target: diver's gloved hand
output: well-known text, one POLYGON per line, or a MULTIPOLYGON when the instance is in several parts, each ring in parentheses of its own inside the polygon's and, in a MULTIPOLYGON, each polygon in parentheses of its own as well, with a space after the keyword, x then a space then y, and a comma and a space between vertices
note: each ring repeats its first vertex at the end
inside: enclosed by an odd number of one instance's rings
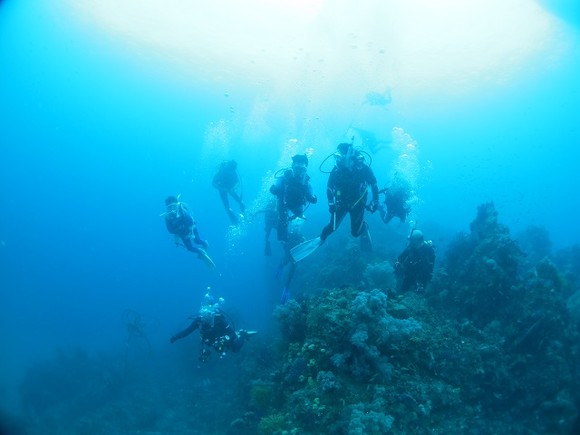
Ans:
POLYGON ((369 206, 369 210, 372 214, 373 213, 378 209, 378 201, 374 200, 373 200, 369 206))
POLYGON ((250 331, 243 329, 242 329, 238 331, 237 335, 242 338, 242 339, 247 340, 252 336, 257 334, 259 332, 255 331, 250 331))
POLYGON ((311 197, 313 198, 310 198, 310 202, 313 204, 316 204, 318 200, 317 196, 315 194, 311 197))
POLYGON ((329 203, 329 213, 332 214, 336 212, 336 207, 334 203, 329 203))

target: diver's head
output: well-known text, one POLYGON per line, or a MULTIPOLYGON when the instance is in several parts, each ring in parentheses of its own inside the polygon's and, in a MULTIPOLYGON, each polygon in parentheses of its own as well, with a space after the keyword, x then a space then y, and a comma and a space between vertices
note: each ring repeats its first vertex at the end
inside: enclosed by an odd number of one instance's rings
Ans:
POLYGON ((210 306, 204 306, 200 309, 199 314, 199 316, 202 324, 211 327, 213 327, 215 314, 216 314, 215 310, 210 306))
POLYGON ((208 287, 207 292, 204 296, 199 313, 201 320, 204 325, 213 326, 214 319, 220 308, 223 304, 225 300, 221 297, 216 300, 210 293, 211 289, 212 288, 208 287))
POLYGON ((413 230, 409 237, 409 240, 410 246, 415 248, 420 246, 424 241, 424 237, 423 233, 419 230, 413 230))
POLYGON ((207 287, 207 291, 205 295, 204 296, 202 303, 202 306, 209 306, 213 305, 215 301, 213 296, 211 294, 211 287, 207 287))
POLYGON ((165 204, 166 206, 170 206, 174 205, 178 203, 178 198, 174 196, 167 196, 165 200, 165 204))
POLYGON ((208 327, 213 327, 214 323, 214 319, 217 312, 217 304, 211 303, 213 302, 208 302, 208 294, 206 297, 200 308, 199 312, 199 316, 202 324, 208 327))
POLYGON ((337 146, 337 150, 334 155, 337 166, 350 169, 353 165, 353 157, 355 156, 355 152, 352 143, 341 143, 337 146))
POLYGON ((297 154, 292 157, 293 165, 295 164, 299 164, 304 166, 307 167, 308 165, 308 158, 306 154, 297 154))
POLYGON ((292 169, 295 175, 300 176, 304 175, 306 173, 308 164, 308 158, 306 154, 297 154, 292 157, 292 169))
POLYGON ((179 201, 179 197, 180 195, 176 196, 169 196, 165 199, 166 209, 166 213, 175 215, 175 216, 179 218, 185 211, 184 208, 184 204, 179 201))

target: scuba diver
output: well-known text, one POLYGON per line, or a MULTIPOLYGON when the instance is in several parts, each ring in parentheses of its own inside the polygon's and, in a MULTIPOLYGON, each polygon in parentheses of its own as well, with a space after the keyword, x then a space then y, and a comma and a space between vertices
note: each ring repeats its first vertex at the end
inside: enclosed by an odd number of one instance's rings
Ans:
POLYGON ((265 208, 253 214, 256 215, 262 213, 264 214, 264 229, 265 235, 264 256, 271 256, 271 246, 270 239, 271 233, 273 229, 277 229, 279 220, 277 208, 276 204, 276 200, 272 199, 272 200, 268 202, 265 208))
POLYGON ((200 259, 210 268, 215 268, 215 264, 204 249, 208 248, 208 242, 200 238, 196 223, 193 218, 186 205, 179 201, 179 197, 169 196, 165 199, 166 211, 160 216, 164 216, 167 229, 169 233, 174 235, 176 245, 182 245, 189 251, 197 254, 200 259), (203 249, 194 245, 194 243, 203 247, 203 249))
POLYGON ((290 221, 298 218, 305 219, 303 215, 305 207, 308 203, 316 205, 317 199, 316 195, 312 193, 312 187, 309 181, 310 177, 307 174, 308 159, 306 154, 297 154, 292 157, 292 164, 291 169, 284 170, 283 175, 277 178, 275 183, 270 188, 270 192, 277 197, 278 222, 277 229, 277 237, 279 241, 286 241, 288 237, 288 225, 290 221))
POLYGON ((237 162, 234 160, 229 160, 221 163, 216 174, 213 176, 212 184, 219 192, 221 200, 232 224, 237 224, 245 212, 245 205, 242 200, 241 184, 241 180, 237 170, 237 162), (230 208, 229 197, 230 195, 239 205, 241 214, 237 214, 230 208), (240 185, 240 194, 237 190, 240 185))
POLYGON ((200 311, 193 319, 190 325, 183 330, 171 336, 170 341, 171 344, 178 340, 186 337, 199 328, 201 339, 201 347, 199 361, 203 363, 207 362, 211 355, 210 347, 218 353, 220 358, 224 357, 228 351, 236 353, 240 351, 245 341, 258 332, 242 329, 236 332, 231 319, 221 308, 224 303, 224 298, 219 298, 216 302, 209 292, 209 288, 205 296, 200 311))
POLYGON ((398 257, 394 267, 394 272, 397 279, 397 292, 405 292, 411 289, 422 292, 432 277, 435 260, 435 250, 431 241, 425 241, 423 233, 419 230, 413 229, 409 236, 409 242, 407 246, 398 257))
POLYGON ((394 217, 398 217, 403 224, 411 210, 409 202, 411 195, 411 189, 409 183, 396 173, 391 185, 379 191, 379 194, 385 194, 385 199, 379 206, 379 210, 381 218, 385 224, 389 223, 394 217))
POLYGON ((370 251, 372 247, 368 225, 364 219, 365 208, 374 213, 378 207, 378 193, 377 180, 370 166, 365 163, 363 153, 355 149, 351 143, 342 143, 337 146, 337 151, 334 155, 336 163, 329 176, 327 187, 327 199, 331 216, 329 224, 324 227, 320 236, 320 244, 324 243, 327 237, 338 228, 346 214, 350 214, 351 232, 353 237, 361 237, 361 246, 363 250, 370 251), (369 186, 372 194, 372 199, 370 205, 366 206, 369 186))

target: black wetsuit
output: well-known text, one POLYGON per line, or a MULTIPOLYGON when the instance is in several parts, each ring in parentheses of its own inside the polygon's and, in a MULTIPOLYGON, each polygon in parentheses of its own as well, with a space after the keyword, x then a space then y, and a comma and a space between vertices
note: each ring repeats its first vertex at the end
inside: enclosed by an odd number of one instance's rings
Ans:
POLYGON ((409 198, 409 193, 403 190, 397 190, 388 188, 381 192, 385 193, 385 197, 384 206, 381 210, 381 217, 383 222, 387 223, 394 217, 398 217, 401 222, 405 222, 408 214, 410 211, 410 207, 407 202, 409 198))
POLYGON ((236 332, 222 311, 218 310, 213 316, 213 323, 204 322, 200 315, 196 316, 188 327, 172 336, 171 343, 186 337, 199 328, 203 346, 202 353, 207 346, 213 347, 217 351, 221 353, 228 351, 237 352, 242 348, 244 341, 236 332))
POLYGON ((200 253, 201 249, 192 244, 195 243, 204 247, 208 247, 206 242, 200 238, 195 222, 193 218, 185 206, 181 204, 167 212, 165 215, 165 221, 167 229, 170 233, 180 238, 184 246, 190 251, 194 253, 200 253))
POLYGON ((376 178, 371 168, 365 164, 361 164, 350 169, 340 166, 335 166, 329 176, 327 187, 327 195, 329 206, 334 208, 334 212, 331 212, 330 223, 323 228, 320 236, 322 243, 338 227, 348 212, 350 214, 351 224, 351 232, 352 236, 357 237, 364 233, 368 228, 364 219, 364 215, 368 194, 368 188, 371 188, 373 202, 378 203, 378 190, 376 178))
POLYGON ((421 289, 425 287, 432 277, 435 260, 435 249, 430 241, 424 241, 418 247, 408 246, 405 249, 399 256, 395 268, 395 274, 398 279, 398 290, 402 292, 412 289, 421 289))
POLYGON ((235 167, 226 163, 222 165, 213 178, 212 184, 219 192, 220 197, 224 207, 232 223, 238 223, 239 217, 231 210, 228 195, 230 196, 239 204, 241 212, 245 212, 245 206, 240 195, 236 192, 236 188, 240 182, 240 179, 235 167))
POLYGON ((264 213, 264 219, 265 245, 264 252, 266 256, 271 256, 271 248, 270 239, 271 233, 273 229, 278 228, 279 218, 278 212, 276 207, 269 207, 256 213, 264 213))
POLYGON ((313 194, 312 187, 309 181, 310 177, 306 173, 303 177, 295 176, 292 170, 288 169, 283 176, 277 179, 275 184, 270 187, 270 192, 278 198, 277 204, 279 219, 277 229, 277 236, 279 241, 286 241, 288 238, 288 225, 290 220, 303 217, 304 208, 307 203, 315 204, 318 198, 313 194))

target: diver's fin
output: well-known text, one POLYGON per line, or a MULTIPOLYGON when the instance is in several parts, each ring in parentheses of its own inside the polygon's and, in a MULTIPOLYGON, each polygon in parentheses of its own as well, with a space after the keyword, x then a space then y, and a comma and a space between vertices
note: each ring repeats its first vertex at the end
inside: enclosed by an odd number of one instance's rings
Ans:
POLYGON ((321 238, 317 236, 317 238, 306 241, 296 246, 290 250, 290 254, 294 263, 298 262, 302 260, 314 252, 321 244, 321 238))
POLYGON ((200 249, 200 251, 198 255, 199 259, 203 261, 210 269, 215 269, 216 267, 215 263, 213 261, 209 256, 204 250, 200 249))

